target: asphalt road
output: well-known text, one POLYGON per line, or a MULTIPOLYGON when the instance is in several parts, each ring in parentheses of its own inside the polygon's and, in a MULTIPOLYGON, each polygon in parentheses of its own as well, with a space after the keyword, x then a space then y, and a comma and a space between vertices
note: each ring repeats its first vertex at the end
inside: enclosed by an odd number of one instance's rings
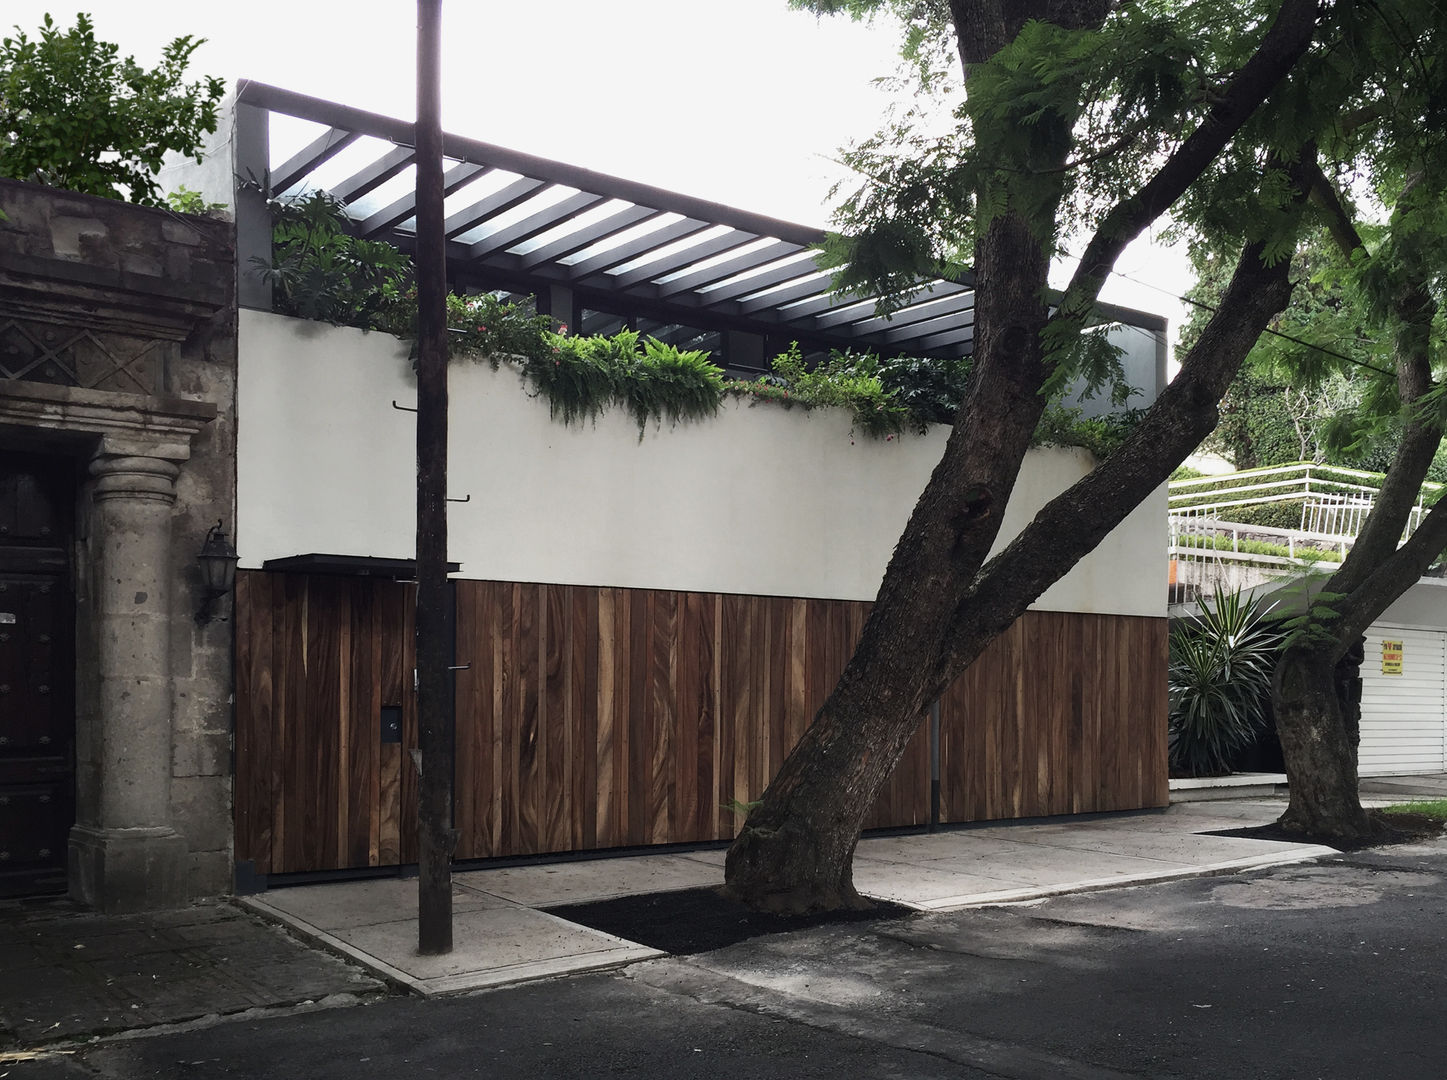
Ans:
POLYGON ((694 957, 653 961, 618 971, 445 1000, 388 999, 369 1005, 215 1025, 204 1029, 113 1042, 0 1067, 16 1080, 231 1077, 319 1080, 417 1076, 730 1078, 1102 1078, 1437 1080, 1447 1074, 1447 919, 1447 844, 1438 843, 1255 873, 1065 897, 1032 905, 818 928, 760 939, 694 957))

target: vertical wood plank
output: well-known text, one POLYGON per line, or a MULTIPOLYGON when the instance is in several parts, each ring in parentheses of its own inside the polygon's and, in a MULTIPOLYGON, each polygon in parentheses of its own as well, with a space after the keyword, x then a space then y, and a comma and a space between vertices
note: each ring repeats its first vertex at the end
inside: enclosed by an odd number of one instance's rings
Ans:
POLYGON ((618 590, 601 588, 597 593, 597 657, 595 762, 596 766, 596 799, 594 817, 594 831, 597 847, 609 847, 621 845, 618 817, 617 790, 619 784, 615 742, 615 732, 619 719, 620 680, 626 686, 626 667, 621 680, 618 663, 622 652, 616 612, 618 590))
POLYGON ((599 607, 600 589, 578 588, 573 590, 572 624, 573 628, 570 661, 570 712, 574 720, 573 744, 570 749, 573 761, 572 846, 580 850, 590 850, 597 847, 598 735, 599 712, 594 707, 598 697, 599 650, 599 607))
POLYGON ((569 773, 571 762, 568 752, 568 730, 573 718, 568 710, 569 696, 568 689, 569 665, 564 660, 571 655, 570 624, 570 599, 567 586, 549 585, 538 587, 544 611, 540 620, 541 702, 539 713, 540 737, 545 748, 542 761, 540 801, 541 851, 567 851, 570 845, 568 816, 571 808, 569 773))
POLYGON ((419 736, 415 682, 415 640, 416 584, 402 584, 401 628, 392 628, 393 640, 399 642, 403 658, 403 699, 404 714, 403 755, 400 766, 400 855, 403 863, 411 864, 417 861, 418 838, 417 831, 418 801, 417 792, 418 784, 417 769, 410 750, 419 747, 419 736))
POLYGON ((454 673, 455 757, 454 825, 458 835, 455 856, 460 859, 480 858, 487 853, 485 832, 486 802, 490 787, 490 763, 485 733, 486 711, 483 705, 491 679, 490 656, 483 656, 479 582, 456 580, 450 586, 454 591, 456 663, 461 668, 454 673))
POLYGON ((364 867, 371 864, 373 806, 375 802, 372 789, 380 740, 379 674, 375 666, 372 615, 375 605, 375 587, 371 581, 363 579, 348 583, 347 594, 348 620, 345 643, 347 700, 343 708, 343 722, 348 728, 348 750, 341 782, 348 795, 348 810, 345 820, 345 864, 350 867, 364 867))

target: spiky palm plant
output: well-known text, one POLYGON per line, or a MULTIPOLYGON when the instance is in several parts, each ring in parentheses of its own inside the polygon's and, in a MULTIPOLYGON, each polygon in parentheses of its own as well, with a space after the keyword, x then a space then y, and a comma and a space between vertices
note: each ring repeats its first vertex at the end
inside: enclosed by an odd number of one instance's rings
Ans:
POLYGON ((1229 592, 1217 586, 1212 604, 1195 616, 1179 620, 1170 629, 1168 761, 1173 772, 1195 777, 1226 774, 1235 755, 1251 743, 1263 726, 1273 669, 1284 635, 1263 618, 1271 610, 1256 597, 1243 597, 1239 590, 1229 592))

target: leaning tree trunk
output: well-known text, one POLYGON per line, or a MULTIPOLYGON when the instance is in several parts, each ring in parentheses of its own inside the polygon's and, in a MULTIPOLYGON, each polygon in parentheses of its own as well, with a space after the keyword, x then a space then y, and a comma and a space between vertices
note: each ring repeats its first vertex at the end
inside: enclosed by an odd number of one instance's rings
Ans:
POLYGON ((977 360, 957 424, 895 550, 859 644, 835 688, 745 824, 726 860, 726 882, 732 895, 756 908, 793 913, 856 906, 861 903, 852 883, 851 859, 864 817, 895 766, 936 688, 926 674, 942 645, 963 595, 998 533, 1005 505, 1045 404, 1041 335, 1048 313, 1042 299, 1049 266, 1048 251, 1020 218, 1006 213, 991 223, 978 243, 977 360))
MULTIPOLYGON (((756 908, 793 913, 861 905, 852 882, 852 859, 862 821, 914 733, 925 706, 1037 597, 1124 518, 1214 426, 1216 402, 1268 319, 1284 308, 1291 292, 1285 262, 1266 266, 1259 245, 1246 248, 1219 309, 1187 356, 1180 372, 1119 451, 1076 485, 1050 502, 992 563, 977 575, 963 574, 955 560, 982 558, 1000 518, 993 483, 1004 482, 979 472, 980 439, 993 434, 1022 454, 1030 429, 1005 440, 1000 418, 1012 410, 984 409, 975 424, 958 427, 893 558, 857 651, 829 698, 746 822, 726 859, 726 878, 731 895, 756 908), (964 499, 951 485, 968 466, 964 499), (951 513, 951 497, 963 508, 951 513)), ((1001 397, 1007 387, 997 384, 984 401, 1011 400, 1016 408, 1038 407, 1039 396, 1001 397)), ((1007 363, 1003 370, 1018 374, 1019 363, 1007 363)))
POLYGON ((1349 843, 1365 841, 1373 834, 1373 826, 1358 797, 1357 768, 1357 745, 1347 722, 1330 652, 1322 648, 1288 648, 1278 661, 1272 689, 1275 717, 1289 779, 1289 805, 1278 822, 1284 829, 1311 837, 1349 843))
MULTIPOLYGON (((729 893, 755 908, 795 913, 860 905, 852 880, 852 858, 864 816, 894 769, 930 700, 1065 569, 1042 570, 1019 537, 1011 546, 1018 557, 992 576, 979 571, 995 538, 1023 458, 1044 407, 1046 299, 1050 242, 1014 208, 996 215, 976 240, 976 357, 968 391, 945 450, 895 550, 859 644, 835 688, 746 821, 727 856, 725 872, 729 893), (1006 576, 1022 580, 982 605, 976 592, 1006 576)), ((1129 444, 1102 470, 1053 502, 1037 519, 1073 504, 1071 495, 1103 486, 1104 497, 1084 509, 1091 526, 1075 530, 1079 558, 1166 476, 1215 422, 1215 404, 1268 316, 1284 308, 1289 293, 1284 266, 1264 268, 1254 247, 1243 259, 1233 288, 1196 348, 1221 338, 1221 355, 1187 357, 1193 374, 1161 397, 1151 411, 1154 420, 1181 420, 1158 438, 1169 450, 1129 444)), ((1057 317, 1067 334, 1082 330, 1104 278, 1122 249, 1181 196, 1291 69, 1311 41, 1318 11, 1314 0, 1286 0, 1253 56, 1214 102, 1208 115, 1143 186, 1105 215, 1062 299, 1057 317)), ((1097 0, 1058 4, 981 4, 950 0, 964 66, 982 61, 1009 42, 1026 18, 1048 18, 1068 26, 1098 26, 1110 6, 1097 0)), ((1020 165, 1020 175, 1061 176, 1072 144, 1073 116, 1032 120, 1037 140, 1020 165)), ((1038 205, 1041 192, 1031 189, 1028 203, 1038 205)))

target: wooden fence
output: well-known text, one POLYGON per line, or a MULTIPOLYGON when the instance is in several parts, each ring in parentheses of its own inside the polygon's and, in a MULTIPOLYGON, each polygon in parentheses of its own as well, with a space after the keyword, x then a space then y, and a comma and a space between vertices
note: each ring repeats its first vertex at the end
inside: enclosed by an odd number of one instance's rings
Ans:
MULTIPOLYGON (((512 583, 457 581, 457 679, 457 854, 460 859, 729 838, 742 820, 730 805, 757 798, 843 669, 869 608, 857 602, 512 583)), ((403 752, 415 744, 410 588, 390 582, 242 572, 237 585, 237 856, 264 874, 386 865, 415 860, 415 771, 403 752), (401 743, 380 742, 379 711, 389 705, 402 709, 401 743)), ((943 820, 962 821, 1165 805, 1165 619, 1031 611, 995 643, 942 698, 941 776, 943 820)), ((866 826, 921 824, 928 820, 930 777, 927 732, 922 725, 866 826)))

